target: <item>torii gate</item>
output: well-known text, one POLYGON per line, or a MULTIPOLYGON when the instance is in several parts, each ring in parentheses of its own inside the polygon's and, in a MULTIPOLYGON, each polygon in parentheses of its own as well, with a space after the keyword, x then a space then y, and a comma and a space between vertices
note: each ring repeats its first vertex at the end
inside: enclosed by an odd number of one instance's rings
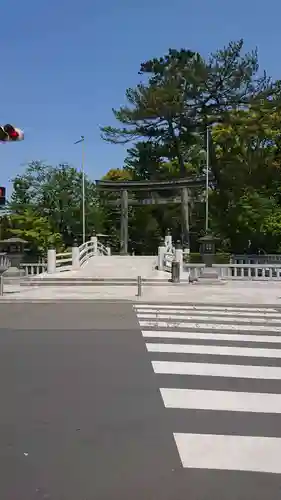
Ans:
POLYGON ((120 199, 108 201, 108 205, 121 206, 120 253, 126 255, 128 251, 128 207, 134 205, 144 206, 145 205, 159 205, 175 203, 181 204, 182 222, 182 238, 184 243, 189 247, 189 213, 190 191, 191 188, 206 186, 206 176, 199 176, 191 178, 185 178, 161 181, 120 181, 98 180, 95 181, 98 189, 103 191, 120 192, 120 199), (129 192, 150 191, 150 198, 141 199, 141 200, 127 197, 129 192), (157 196, 157 192, 163 190, 173 191, 178 190, 180 195, 169 198, 162 198, 157 196))

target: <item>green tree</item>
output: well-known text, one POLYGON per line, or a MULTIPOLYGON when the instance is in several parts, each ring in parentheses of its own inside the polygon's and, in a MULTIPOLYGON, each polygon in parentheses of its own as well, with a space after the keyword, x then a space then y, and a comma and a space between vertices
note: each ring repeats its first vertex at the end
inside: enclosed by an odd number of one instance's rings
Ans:
POLYGON ((47 218, 42 216, 37 212, 31 208, 26 208, 20 213, 10 215, 10 233, 29 242, 29 252, 33 255, 39 255, 44 256, 51 245, 58 249, 62 249, 62 239, 60 233, 54 233, 47 218))
POLYGON ((270 221, 276 220, 274 213, 278 213, 281 200, 280 195, 281 153, 281 112, 278 101, 276 106, 266 102, 259 106, 253 105, 247 110, 232 111, 229 115, 228 125, 218 124, 212 131, 212 145, 215 152, 216 162, 212 167, 217 182, 215 190, 211 193, 210 202, 212 225, 233 250, 244 249, 273 251, 272 246, 277 243, 277 233, 273 236, 270 221))
MULTIPOLYGON (((146 76, 146 82, 126 90, 128 105, 113 111, 115 119, 121 123, 122 127, 102 127, 102 136, 104 140, 114 143, 126 143, 134 141, 149 141, 150 158, 154 161, 156 152, 158 158, 169 160, 177 159, 180 176, 186 176, 185 159, 191 149, 202 145, 202 134, 209 124, 227 121, 230 110, 248 106, 250 102, 258 96, 266 98, 279 90, 279 86, 271 83, 267 76, 257 77, 258 63, 256 51, 243 54, 243 41, 231 42, 228 46, 212 55, 207 62, 200 54, 187 50, 171 50, 163 57, 150 60, 141 64, 139 73, 146 76)), ((142 146, 139 150, 139 158, 144 152, 142 146)))
MULTIPOLYGON (((238 252, 263 250, 272 251, 281 245, 279 230, 281 199, 280 181, 281 155, 281 85, 279 80, 273 81, 264 74, 260 77, 257 52, 244 53, 242 40, 231 43, 205 60, 200 54, 187 50, 170 50, 164 57, 156 58, 141 64, 140 73, 142 80, 140 84, 127 90, 126 95, 128 104, 113 112, 121 127, 105 127, 101 129, 103 140, 113 143, 130 144, 124 166, 133 179, 166 179, 204 173, 206 164, 206 127, 210 127, 211 134, 210 149, 210 164, 214 182, 210 190, 210 221, 212 230, 220 237, 222 247, 238 252)), ((135 218, 132 210, 133 231, 137 234, 142 234, 142 222, 153 216, 158 224, 155 234, 163 233, 166 227, 173 227, 175 236, 179 230, 180 212, 177 207, 166 206, 165 211, 152 207, 144 208, 143 216, 135 218)), ((201 190, 191 209, 191 229, 198 235, 204 228, 204 194, 201 190)))
MULTIPOLYGON (((13 182, 13 191, 11 199, 11 208, 14 213, 22 215, 26 209, 32 209, 42 217, 48 219, 51 230, 55 233, 60 233, 65 246, 70 246, 76 237, 81 242, 82 232, 82 174, 73 167, 67 164, 60 165, 55 167, 37 161, 29 163, 24 174, 16 176, 13 182)), ((85 193, 86 233, 88 238, 94 230, 101 231, 103 227, 103 214, 99 202, 94 183, 89 180, 87 176, 85 178, 85 193)))

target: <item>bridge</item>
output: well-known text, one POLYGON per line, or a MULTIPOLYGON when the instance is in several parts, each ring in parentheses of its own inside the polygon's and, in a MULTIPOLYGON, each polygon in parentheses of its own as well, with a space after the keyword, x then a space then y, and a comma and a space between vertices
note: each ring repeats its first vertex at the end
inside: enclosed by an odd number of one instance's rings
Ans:
MULTIPOLYGON (((71 250, 63 253, 57 253, 55 249, 48 249, 47 262, 39 263, 26 263, 19 266, 25 270, 20 283, 26 286, 57 286, 64 285, 70 287, 74 285, 81 286, 101 285, 114 286, 123 285, 136 287, 138 296, 142 296, 142 286, 149 287, 168 285, 170 281, 186 284, 192 283, 197 284, 215 284, 222 285, 234 280, 281 281, 281 262, 277 257, 269 263, 261 262, 255 262, 253 258, 247 260, 244 255, 236 259, 232 258, 228 264, 213 264, 211 269, 203 263, 188 263, 188 259, 184 258, 183 249, 173 246, 171 234, 167 233, 164 241, 158 248, 158 255, 151 256, 111 255, 111 249, 100 242, 97 236, 93 236, 82 245, 74 244, 71 250), (172 263, 175 261, 179 263, 180 279, 175 274, 171 277, 172 263), (243 256, 243 261, 239 258, 243 256)), ((4 283, 9 283, 9 275, 5 271, 0 278, 0 296, 4 291, 4 283)), ((8 269, 11 264, 7 263, 8 256, 4 253, 0 258, 0 266, 8 269)), ((120 291, 120 299, 123 292, 120 291)))
POLYGON ((54 281, 73 280, 100 279, 98 280, 115 279, 136 279, 139 275, 145 278, 155 278, 160 275, 157 270, 157 256, 141 256, 119 255, 111 255, 111 249, 100 242, 97 236, 93 236, 86 242, 79 246, 75 244, 69 252, 57 253, 55 249, 48 250, 47 263, 33 266, 33 271, 27 274, 32 274, 35 280, 54 281))

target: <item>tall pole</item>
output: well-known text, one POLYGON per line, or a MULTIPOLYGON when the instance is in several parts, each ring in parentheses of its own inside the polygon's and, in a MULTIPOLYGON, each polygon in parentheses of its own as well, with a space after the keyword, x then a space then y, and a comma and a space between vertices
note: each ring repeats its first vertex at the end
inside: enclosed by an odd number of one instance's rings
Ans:
POLYGON ((206 203, 205 207, 206 211, 205 218, 205 231, 207 235, 209 228, 209 126, 207 126, 206 135, 206 203))
POLYGON ((84 140, 84 136, 81 136, 80 140, 76 141, 74 144, 82 143, 81 144, 81 162, 82 182, 82 235, 83 243, 85 243, 86 230, 85 217, 85 167, 85 159, 84 140))

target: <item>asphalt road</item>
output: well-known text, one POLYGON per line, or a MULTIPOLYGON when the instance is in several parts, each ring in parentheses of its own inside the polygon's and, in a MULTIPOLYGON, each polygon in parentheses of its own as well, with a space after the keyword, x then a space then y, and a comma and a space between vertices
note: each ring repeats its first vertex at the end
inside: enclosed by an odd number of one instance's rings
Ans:
POLYGON ((163 419, 164 411, 135 315, 130 304, 80 303, 57 304, 0 304, 1 331, 0 336, 0 392, 1 396, 0 423, 0 498, 4 500, 108 500, 170 498, 167 489, 176 471, 181 474, 180 461, 171 435, 167 430, 168 422, 163 419))
MULTIPOLYGON (((197 412, 183 416, 182 411, 165 409, 159 391, 159 376, 155 375, 136 316, 130 303, 73 303, 0 304, 0 498, 5 500, 216 500, 223 498, 230 500, 279 500, 281 492, 281 475, 254 473, 187 469, 183 469, 173 436, 176 427, 177 432, 199 432, 200 422, 209 420, 214 432, 216 427, 216 417, 197 412)), ((281 435, 280 417, 268 416, 269 433, 281 435)), ((174 386, 170 376, 161 375, 166 379, 165 387, 174 386)), ((182 378, 175 376, 178 385, 182 378)), ((225 426, 232 424, 227 420, 225 426)))

